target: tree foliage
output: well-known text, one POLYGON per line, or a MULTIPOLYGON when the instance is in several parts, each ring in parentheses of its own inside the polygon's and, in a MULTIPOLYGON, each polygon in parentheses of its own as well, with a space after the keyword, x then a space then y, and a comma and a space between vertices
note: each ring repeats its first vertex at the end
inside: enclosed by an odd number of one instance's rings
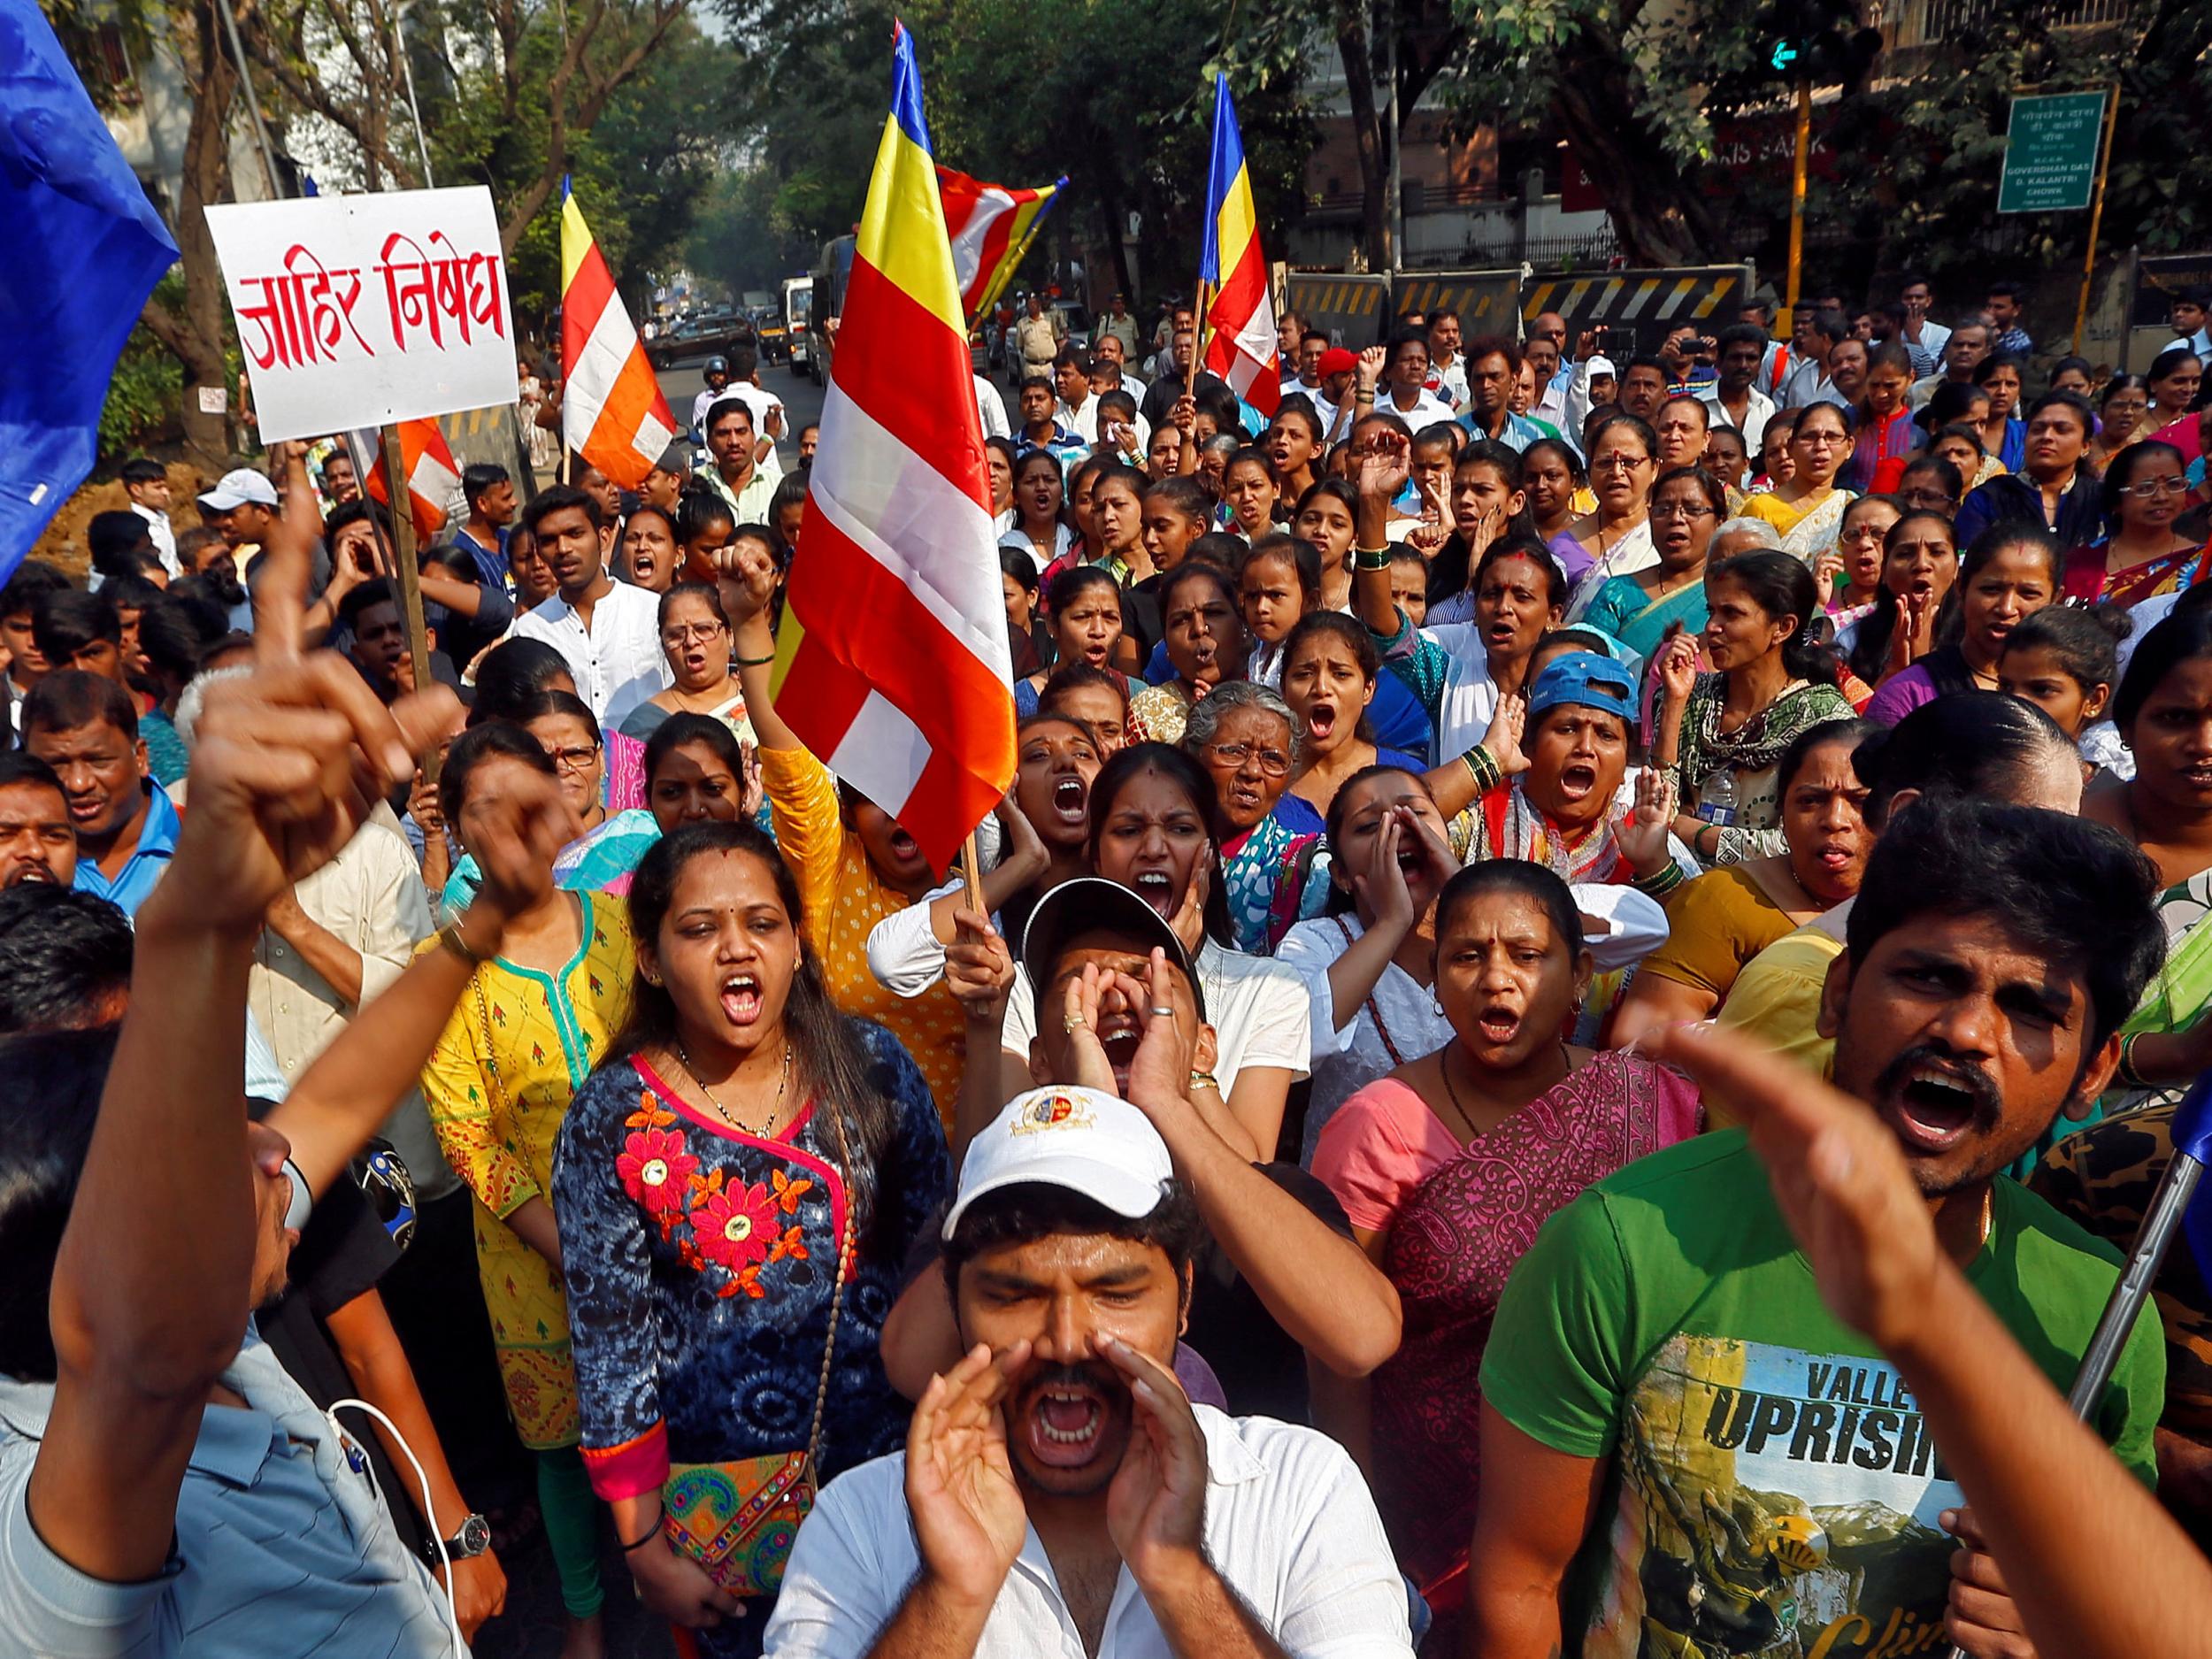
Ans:
MULTIPOLYGON (((1041 0, 1017 8, 996 0, 921 0, 897 12, 917 39, 938 159, 994 181, 1025 185, 1071 179, 1036 257, 1063 230, 1105 248, 1126 286, 1125 217, 1139 214, 1143 266, 1153 286, 1187 288, 1195 269, 1213 101, 1210 73, 1223 53, 1226 0, 1041 0)), ((757 182, 717 191, 726 249, 752 226, 782 258, 808 264, 819 242, 849 230, 858 216, 885 114, 890 80, 892 8, 871 0, 841 10, 769 6, 764 0, 721 0, 733 32, 752 43, 755 98, 747 131, 757 182)), ((1264 80, 1246 59, 1233 86, 1263 224, 1281 224, 1298 209, 1298 175, 1312 137, 1293 73, 1264 80)))

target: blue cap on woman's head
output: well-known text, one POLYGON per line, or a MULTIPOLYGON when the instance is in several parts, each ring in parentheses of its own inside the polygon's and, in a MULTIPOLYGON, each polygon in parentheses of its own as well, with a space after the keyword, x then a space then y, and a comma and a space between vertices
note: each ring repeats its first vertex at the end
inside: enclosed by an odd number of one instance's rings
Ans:
POLYGON ((1532 721, 1554 707, 1564 704, 1586 705, 1613 713, 1633 726, 1637 718, 1633 680, 1620 664, 1592 652, 1578 650, 1555 658, 1547 664, 1528 694, 1527 718, 1532 721))

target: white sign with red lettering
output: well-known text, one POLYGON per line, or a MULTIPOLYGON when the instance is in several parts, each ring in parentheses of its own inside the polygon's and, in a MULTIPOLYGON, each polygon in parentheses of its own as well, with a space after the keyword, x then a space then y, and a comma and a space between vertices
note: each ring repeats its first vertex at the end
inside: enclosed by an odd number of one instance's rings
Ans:
POLYGON ((517 354, 497 220, 488 190, 482 186, 209 206, 206 210, 250 381, 260 436, 265 443, 513 402, 517 394, 517 354))

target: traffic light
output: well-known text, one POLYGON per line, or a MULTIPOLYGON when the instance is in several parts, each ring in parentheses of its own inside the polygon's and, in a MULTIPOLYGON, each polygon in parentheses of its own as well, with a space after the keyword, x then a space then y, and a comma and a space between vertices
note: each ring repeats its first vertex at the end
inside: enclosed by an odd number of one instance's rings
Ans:
POLYGON ((1806 77, 1816 83, 1855 83, 1863 78, 1881 47, 1880 31, 1863 27, 1855 0, 1770 0, 1756 17, 1761 65, 1775 77, 1792 81, 1806 77))

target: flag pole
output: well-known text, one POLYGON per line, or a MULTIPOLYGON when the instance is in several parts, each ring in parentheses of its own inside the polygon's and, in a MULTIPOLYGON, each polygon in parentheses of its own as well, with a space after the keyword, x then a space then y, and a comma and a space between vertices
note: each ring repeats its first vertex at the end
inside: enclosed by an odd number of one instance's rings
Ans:
POLYGON ((380 428, 381 460, 386 480, 387 507, 392 520, 396 568, 416 690, 426 690, 430 684, 427 640, 420 589, 408 480, 403 475, 399 427, 388 422, 380 428))
POLYGON ((2108 90, 2081 286, 2070 350, 2077 355, 2080 351, 2089 309, 2104 199, 2121 91, 2120 84, 2116 81, 2108 90))

